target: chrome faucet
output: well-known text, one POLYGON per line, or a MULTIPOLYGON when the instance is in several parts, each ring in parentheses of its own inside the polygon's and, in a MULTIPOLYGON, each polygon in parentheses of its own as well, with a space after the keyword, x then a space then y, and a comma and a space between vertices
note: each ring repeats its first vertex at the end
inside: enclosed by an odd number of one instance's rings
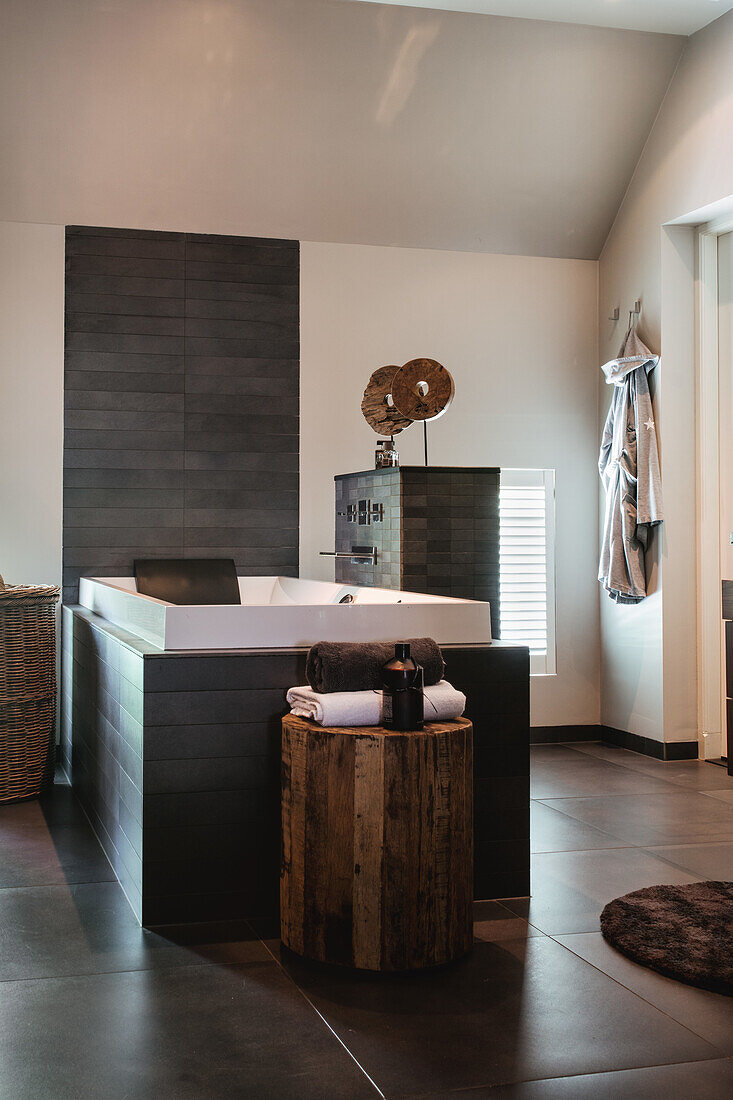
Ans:
POLYGON ((355 562, 369 562, 373 565, 376 565, 377 559, 377 548, 374 546, 352 546, 351 551, 321 551, 319 556, 332 556, 338 559, 349 559, 355 562))

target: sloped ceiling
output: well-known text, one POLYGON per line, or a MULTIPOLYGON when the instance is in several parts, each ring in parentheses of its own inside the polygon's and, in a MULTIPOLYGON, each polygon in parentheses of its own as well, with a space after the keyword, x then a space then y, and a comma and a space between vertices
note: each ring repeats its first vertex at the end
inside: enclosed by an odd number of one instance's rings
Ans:
POLYGON ((681 38, 613 29, 331 0, 59 0, 5 0, 0 52, 0 219, 133 226, 363 243, 585 258, 597 258, 685 42, 681 38))
MULTIPOLYGON (((445 10, 509 16, 519 18, 579 23, 590 25, 690 35, 721 16, 733 7, 733 0, 368 0, 368 2, 379 2, 445 10)), ((367 2, 367 0, 346 0, 346 2, 367 2)))

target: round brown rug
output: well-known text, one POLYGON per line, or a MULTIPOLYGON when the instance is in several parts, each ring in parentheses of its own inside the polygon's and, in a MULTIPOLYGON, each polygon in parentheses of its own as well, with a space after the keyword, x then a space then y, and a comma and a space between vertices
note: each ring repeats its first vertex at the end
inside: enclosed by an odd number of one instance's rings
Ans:
POLYGON ((631 959, 675 980, 733 997, 733 882, 708 881, 689 885, 661 885, 634 891, 612 901, 604 907, 600 920, 602 933, 609 943, 631 959))

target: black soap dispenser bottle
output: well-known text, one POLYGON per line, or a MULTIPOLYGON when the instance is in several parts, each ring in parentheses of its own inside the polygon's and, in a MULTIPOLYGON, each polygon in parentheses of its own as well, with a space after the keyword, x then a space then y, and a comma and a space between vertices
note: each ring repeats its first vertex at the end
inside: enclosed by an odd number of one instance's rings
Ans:
POLYGON ((395 656, 382 667, 383 697, 383 724, 386 728, 401 731, 421 730, 424 726, 424 700, 423 689, 424 681, 423 668, 415 662, 410 653, 410 643, 398 642, 395 646, 395 656))

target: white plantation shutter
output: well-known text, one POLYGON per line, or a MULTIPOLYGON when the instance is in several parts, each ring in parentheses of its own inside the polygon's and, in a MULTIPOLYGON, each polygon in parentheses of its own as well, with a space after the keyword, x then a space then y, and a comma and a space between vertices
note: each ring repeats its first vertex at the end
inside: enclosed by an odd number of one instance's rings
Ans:
POLYGON ((554 470, 510 470, 502 469, 500 483, 500 613, 501 639, 507 642, 528 645, 530 649, 530 671, 535 674, 555 672, 554 613, 554 470))

